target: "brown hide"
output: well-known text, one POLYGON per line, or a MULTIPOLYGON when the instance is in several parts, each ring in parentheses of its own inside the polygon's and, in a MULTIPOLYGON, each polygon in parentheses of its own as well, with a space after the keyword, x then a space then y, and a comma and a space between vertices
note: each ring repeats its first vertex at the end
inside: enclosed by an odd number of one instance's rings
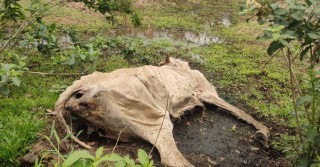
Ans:
MULTIPOLYGON (((214 86, 206 80, 204 76, 199 71, 190 69, 188 63, 172 58, 168 58, 161 63, 162 67, 152 66, 147 66, 125 69, 121 69, 108 73, 103 73, 97 72, 83 77, 65 90, 60 96, 56 104, 56 109, 61 122, 66 126, 65 121, 63 120, 61 112, 67 110, 74 114, 79 116, 88 121, 95 128, 103 128, 107 133, 106 137, 116 139, 121 130, 121 139, 127 141, 136 138, 143 139, 155 145, 160 154, 162 163, 168 166, 192 166, 182 155, 177 148, 172 133, 173 126, 170 117, 179 119, 186 111, 191 110, 197 106, 204 107, 204 102, 216 105, 225 109, 238 118, 243 120, 252 125, 258 130, 256 134, 262 136, 267 142, 269 133, 268 128, 263 125, 241 110, 227 103, 219 97, 214 86), (159 139, 156 138, 160 130, 159 139), (161 127, 162 121, 164 126, 161 127), (166 106, 170 103, 169 107, 166 106)), ((86 146, 85 144, 78 141, 81 145, 86 146)), ((77 140, 74 136, 73 139, 77 140)))

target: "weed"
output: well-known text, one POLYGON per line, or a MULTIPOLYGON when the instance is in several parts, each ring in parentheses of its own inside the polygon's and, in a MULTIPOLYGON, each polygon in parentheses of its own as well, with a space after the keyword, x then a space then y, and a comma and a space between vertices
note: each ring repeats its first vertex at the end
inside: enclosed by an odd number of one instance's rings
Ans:
POLYGON ((84 150, 70 151, 72 152, 66 155, 62 155, 59 148, 61 140, 66 140, 72 135, 70 134, 61 139, 58 135, 55 129, 54 130, 55 121, 53 121, 51 129, 49 136, 45 135, 44 136, 53 148, 55 150, 45 152, 42 156, 40 160, 38 158, 35 162, 35 167, 43 167, 42 160, 47 156, 53 154, 57 154, 57 162, 53 161, 51 162, 53 166, 60 166, 64 167, 77 166, 89 166, 96 167, 102 165, 110 167, 111 166, 119 166, 123 167, 127 166, 136 167, 152 167, 154 163, 153 160, 149 160, 149 158, 147 154, 144 150, 140 149, 138 151, 138 159, 141 165, 135 163, 134 159, 130 159, 129 155, 122 157, 119 155, 114 153, 106 154, 103 153, 103 147, 98 148, 95 153, 95 156, 92 156, 88 151, 84 150), (57 146, 53 145, 52 138, 53 136, 57 142, 57 146))

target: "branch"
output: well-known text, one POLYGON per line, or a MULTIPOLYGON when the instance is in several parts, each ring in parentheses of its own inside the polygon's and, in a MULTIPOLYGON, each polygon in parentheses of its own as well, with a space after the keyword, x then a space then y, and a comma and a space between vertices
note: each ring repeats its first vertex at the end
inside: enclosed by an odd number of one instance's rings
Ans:
POLYGON ((45 17, 49 15, 62 7, 66 5, 70 2, 72 1, 67 1, 69 2, 64 2, 66 3, 55 5, 46 10, 50 10, 48 9, 52 8, 56 6, 58 6, 58 7, 57 8, 52 10, 46 14, 41 17, 45 17), (61 5, 59 6, 58 5, 61 5))
POLYGON ((31 17, 33 16, 40 11, 41 8, 46 5, 50 3, 51 1, 51 0, 49 1, 48 2, 43 4, 39 7, 37 11, 33 12, 31 12, 29 16, 23 21, 19 28, 14 35, 11 36, 5 43, 1 48, 0 51, 0 53, 3 52, 3 51, 11 41, 29 26, 28 23, 26 26, 25 23, 26 23, 32 18, 32 20, 36 19, 34 18, 31 17))
POLYGON ((122 131, 126 129, 127 127, 127 126, 121 130, 120 131, 118 135, 118 137, 114 147, 113 148, 111 153, 113 153, 115 150, 118 144, 118 142, 120 139, 120 137, 122 133, 122 131))
MULTIPOLYGON (((302 91, 299 83, 297 79, 295 74, 294 73, 291 64, 290 66, 290 70, 292 71, 294 82, 295 80, 296 86, 298 90, 299 95, 303 94, 302 93, 302 91)), ((281 49, 284 56, 288 64, 289 64, 289 60, 285 53, 284 53, 283 49, 281 49)), ((290 60, 290 64, 294 63, 292 62, 294 61, 290 60)))
POLYGON ((71 139, 73 140, 81 146, 85 148, 90 150, 92 147, 81 141, 76 137, 75 137, 69 129, 69 128, 62 114, 61 108, 58 108, 56 107, 57 116, 59 120, 59 121, 64 127, 67 133, 67 135, 71 134, 71 139))
POLYGON ((166 116, 167 111, 169 111, 169 109, 172 99, 172 94, 169 98, 169 100, 167 102, 167 107, 165 111, 165 113, 163 117, 162 123, 161 124, 160 129, 158 133, 157 137, 154 144, 153 145, 153 146, 148 155, 149 156, 150 156, 155 146, 155 144, 156 144, 159 137, 160 133, 162 129, 163 124, 166 116))
POLYGON ((312 56, 316 55, 316 54, 319 49, 320 45, 319 41, 314 48, 312 54, 312 56))
POLYGON ((25 23, 32 17, 34 13, 31 13, 23 22, 20 26, 16 33, 7 40, 0 50, 0 53, 5 49, 10 42, 12 40, 18 35, 26 28, 28 27, 24 25, 26 24, 25 23))
POLYGON ((46 75, 63 75, 67 76, 78 75, 87 75, 84 73, 52 73, 38 72, 25 71, 25 73, 35 74, 46 75))
POLYGON ((267 61, 263 67, 263 70, 266 66, 267 65, 268 65, 271 60, 279 53, 280 49, 267 61))
MULTIPOLYGON (((294 83, 294 75, 292 67, 292 62, 290 58, 291 54, 290 50, 289 49, 288 47, 288 53, 283 55, 285 56, 288 63, 289 70, 290 74, 290 79, 292 95, 293 102, 295 114, 296 119, 297 123, 297 127, 298 133, 300 140, 301 144, 302 142, 302 135, 300 127, 300 123, 298 115, 297 107, 296 102, 296 97, 294 83)), ((284 54, 283 48, 282 51, 284 54)))

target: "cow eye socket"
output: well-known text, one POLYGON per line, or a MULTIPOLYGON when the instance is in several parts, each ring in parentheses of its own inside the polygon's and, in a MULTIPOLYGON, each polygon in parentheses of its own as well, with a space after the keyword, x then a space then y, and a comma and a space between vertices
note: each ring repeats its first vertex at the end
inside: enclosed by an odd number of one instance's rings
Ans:
POLYGON ((81 92, 77 92, 75 95, 75 98, 79 99, 80 98, 85 94, 81 92))

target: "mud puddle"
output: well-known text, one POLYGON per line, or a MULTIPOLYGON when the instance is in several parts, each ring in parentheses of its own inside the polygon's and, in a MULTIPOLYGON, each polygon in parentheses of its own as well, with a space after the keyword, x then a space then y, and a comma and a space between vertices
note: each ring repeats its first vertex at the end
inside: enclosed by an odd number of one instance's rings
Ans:
POLYGON ((249 125, 236 119, 224 110, 219 108, 213 109, 211 108, 204 112, 196 112, 182 119, 180 123, 175 124, 174 131, 174 137, 179 149, 191 163, 197 166, 208 166, 209 164, 219 166, 274 166, 273 161, 269 156, 269 149, 264 147, 260 142, 256 141, 253 135, 255 133, 255 129, 249 125))

